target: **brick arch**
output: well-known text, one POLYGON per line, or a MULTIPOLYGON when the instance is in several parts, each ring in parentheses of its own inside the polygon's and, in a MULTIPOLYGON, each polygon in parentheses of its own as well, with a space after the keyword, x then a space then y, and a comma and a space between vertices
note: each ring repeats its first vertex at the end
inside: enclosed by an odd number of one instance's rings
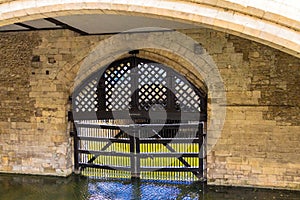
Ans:
POLYGON ((236 3, 236 0, 200 0, 178 1, 165 0, 163 1, 154 0, 144 1, 131 1, 117 0, 113 1, 105 0, 100 0, 96 1, 92 0, 60 1, 62 0, 45 1, 19 0, 4 0, 0 7, 1 12, 0 19, 0 26, 22 21, 48 17, 53 17, 58 15, 85 14, 87 13, 140 15, 168 19, 201 25, 206 27, 236 35, 265 44, 300 58, 300 36, 299 32, 300 26, 300 22, 298 13, 300 12, 299 7, 296 2, 294 4, 281 2, 276 0, 268 0, 261 3, 261 1, 236 3))

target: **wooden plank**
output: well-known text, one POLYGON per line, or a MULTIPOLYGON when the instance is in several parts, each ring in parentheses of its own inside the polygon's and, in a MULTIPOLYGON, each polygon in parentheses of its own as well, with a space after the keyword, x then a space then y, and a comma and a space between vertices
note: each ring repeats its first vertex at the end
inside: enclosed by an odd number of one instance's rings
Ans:
POLYGON ((199 169, 198 168, 186 167, 169 167, 171 168, 162 167, 164 168, 160 167, 140 167, 141 171, 149 171, 166 172, 190 172, 194 173, 198 172, 199 169))
POLYGON ((158 139, 154 138, 143 139, 145 138, 141 139, 140 138, 140 143, 143 144, 155 143, 159 144, 178 143, 185 143, 189 144, 194 143, 199 143, 200 139, 198 138, 175 138, 171 139, 157 138, 158 139))
POLYGON ((117 166, 101 165, 97 164, 85 163, 79 163, 79 166, 83 168, 83 169, 88 167, 91 168, 105 169, 110 170, 118 170, 127 171, 131 171, 131 168, 127 167, 117 166))
POLYGON ((131 153, 115 152, 98 151, 87 150, 78 150, 78 153, 83 154, 87 154, 94 155, 98 157, 99 156, 116 156, 131 157, 131 153))
POLYGON ((78 137, 78 140, 93 141, 102 142, 117 143, 130 143, 129 139, 123 139, 125 138, 120 139, 116 138, 106 138, 90 137, 84 137, 80 136, 82 137, 78 137))
POLYGON ((145 158, 162 157, 173 157, 177 158, 182 157, 196 157, 196 158, 200 155, 197 153, 140 153, 139 156, 141 158, 145 158))

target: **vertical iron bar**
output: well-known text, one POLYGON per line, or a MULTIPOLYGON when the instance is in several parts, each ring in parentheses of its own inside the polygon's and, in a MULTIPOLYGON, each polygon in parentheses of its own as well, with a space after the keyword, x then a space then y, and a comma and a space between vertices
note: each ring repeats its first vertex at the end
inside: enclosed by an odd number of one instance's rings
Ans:
POLYGON ((204 162, 203 162, 204 157, 203 150, 204 152, 203 132, 203 123, 200 123, 198 126, 198 132, 197 134, 199 138, 198 150, 199 152, 199 176, 200 174, 199 178, 202 179, 199 181, 203 181, 204 179, 203 175, 204 173, 203 168, 204 162))
MULTIPOLYGON (((130 165, 131 171, 131 177, 132 179, 135 175, 135 165, 136 167, 135 158, 135 140, 134 136, 132 136, 132 135, 129 136, 130 140, 130 157, 131 161, 130 165)), ((133 135, 134 135, 134 126, 130 126, 129 133, 133 133, 133 135)))
POLYGON ((75 123, 73 120, 72 122, 74 137, 74 171, 77 175, 78 174, 80 173, 79 164, 79 154, 78 147, 79 149, 78 142, 79 142, 78 135, 75 123))
POLYGON ((139 179, 135 179, 133 181, 132 179, 133 187, 132 196, 133 194, 132 199, 139 200, 141 199, 141 183, 139 179))
POLYGON ((203 150, 204 169, 203 168, 204 173, 203 177, 205 182, 207 181, 207 126, 206 122, 201 123, 203 124, 203 150))
POLYGON ((133 87, 131 87, 131 93, 132 97, 131 102, 131 107, 135 113, 138 109, 139 105, 139 71, 138 66, 137 59, 135 54, 133 54, 131 62, 132 66, 131 70, 131 74, 132 78, 131 83, 133 87), (135 91, 136 90, 138 91, 135 91))
POLYGON ((135 134, 135 141, 136 147, 135 151, 136 165, 136 173, 135 171, 136 178, 140 178, 140 140, 139 138, 141 129, 139 128, 141 127, 136 126, 135 130, 136 131, 134 132, 139 134, 135 134))
POLYGON ((130 141, 131 147, 130 146, 131 152, 131 178, 134 179, 139 179, 140 177, 140 162, 139 155, 138 155, 140 152, 140 148, 139 146, 140 144, 138 136, 137 131, 139 131, 139 127, 137 125, 133 124, 132 129, 133 136, 130 136, 131 143, 130 141))
POLYGON ((168 111, 172 111, 176 110, 175 106, 175 102, 176 102, 175 98, 171 98, 173 97, 173 91, 175 91, 173 87, 173 78, 174 76, 171 70, 168 70, 166 71, 167 75, 166 80, 167 84, 166 82, 167 88, 167 109, 168 111))

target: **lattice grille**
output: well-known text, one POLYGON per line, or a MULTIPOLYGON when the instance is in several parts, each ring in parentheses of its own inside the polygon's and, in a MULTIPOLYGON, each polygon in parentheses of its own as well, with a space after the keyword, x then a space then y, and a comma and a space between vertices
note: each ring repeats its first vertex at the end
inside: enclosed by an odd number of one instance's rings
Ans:
POLYGON ((133 61, 129 59, 110 65, 104 72, 99 83, 98 80, 99 76, 95 75, 94 79, 91 79, 81 87, 81 89, 77 92, 75 100, 75 112, 80 112, 89 113, 100 111, 122 111, 129 110, 130 106, 139 106, 132 109, 143 110, 155 110, 172 109, 190 112, 202 112, 200 104, 203 97, 190 85, 188 81, 171 69, 157 63, 152 63, 145 60, 139 59, 138 64, 134 66, 133 61), (158 104, 161 106, 152 106, 158 104), (136 100, 138 102, 131 102, 136 100), (136 91, 132 91, 136 88, 136 91))
POLYGON ((75 112, 89 112, 96 111, 98 110, 97 105, 98 105, 97 90, 97 86, 98 82, 97 79, 93 79, 93 80, 87 83, 81 90, 77 95, 75 98, 75 112))
POLYGON ((194 112, 199 111, 200 113, 200 105, 201 101, 200 100, 200 96, 196 94, 195 90, 187 83, 180 78, 176 76, 175 77, 175 92, 176 90, 175 96, 177 97, 176 100, 176 104, 179 104, 182 111, 190 111, 194 112))
POLYGON ((149 64, 145 63, 140 63, 138 66, 139 71, 138 88, 139 89, 138 93, 138 97, 139 109, 142 110, 148 110, 151 108, 154 110, 158 109, 162 109, 167 106, 167 86, 166 88, 167 80, 166 82, 167 73, 165 69, 159 66, 153 65, 150 62, 149 64), (164 107, 155 106, 153 107, 151 106, 155 104, 159 104, 164 107))
POLYGON ((106 70, 104 74, 105 82, 105 91, 106 107, 106 111, 110 110, 114 111, 117 110, 127 110, 129 109, 129 105, 131 101, 131 81, 132 77, 130 75, 131 72, 130 67, 130 62, 126 62, 128 63, 121 63, 117 66, 111 67, 106 70))

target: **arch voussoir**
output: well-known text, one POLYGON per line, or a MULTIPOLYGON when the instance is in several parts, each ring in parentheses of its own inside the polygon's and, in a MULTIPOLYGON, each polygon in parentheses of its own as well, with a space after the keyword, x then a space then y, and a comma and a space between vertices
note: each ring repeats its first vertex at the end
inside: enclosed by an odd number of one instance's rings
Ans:
POLYGON ((213 1, 197 1, 193 3, 189 1, 181 2, 165 0, 163 1, 154 0, 146 1, 129 1, 117 0, 112 2, 107 0, 94 1, 90 0, 62 1, 58 0, 46 1, 19 0, 17 1, 12 1, 0 4, 1 15, 0 16, 0 26, 11 24, 17 22, 36 19, 40 18, 79 14, 97 13, 102 14, 106 13, 113 14, 121 14, 153 17, 181 21, 211 28, 232 34, 239 35, 245 38, 259 42, 288 53, 300 58, 300 36, 298 28, 300 23, 297 19, 287 17, 288 8, 285 4, 281 6, 286 10, 281 10, 282 14, 280 13, 266 14, 272 12, 266 8, 266 11, 259 5, 253 9, 244 9, 245 5, 232 2, 218 1, 218 4, 213 1), (278 22, 279 17, 288 23, 278 22), (253 15, 253 10, 256 10, 257 15, 253 15))

